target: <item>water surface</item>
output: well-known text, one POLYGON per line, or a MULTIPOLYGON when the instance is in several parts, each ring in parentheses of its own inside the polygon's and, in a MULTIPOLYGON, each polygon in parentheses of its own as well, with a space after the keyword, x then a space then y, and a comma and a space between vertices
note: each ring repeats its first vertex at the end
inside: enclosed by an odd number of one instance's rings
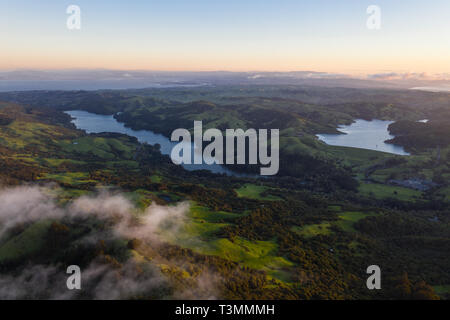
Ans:
POLYGON ((330 145, 350 147, 373 150, 395 154, 402 155, 410 155, 401 146, 385 143, 385 141, 395 137, 388 132, 388 127, 393 121, 374 120, 369 121, 358 119, 350 125, 339 126, 338 130, 345 134, 322 134, 316 135, 320 140, 330 145))
POLYGON ((411 90, 415 90, 432 92, 436 93, 441 92, 450 92, 450 86, 445 86, 446 85, 442 86, 435 86, 417 87, 411 88, 411 90))
MULTIPOLYGON (((159 144, 161 147, 161 153, 170 156, 172 149, 179 142, 173 142, 168 138, 160 134, 155 133, 149 130, 135 130, 126 127, 123 123, 119 122, 111 115, 100 115, 78 110, 66 111, 73 119, 72 122, 77 128, 85 131, 88 133, 95 133, 108 132, 125 134, 137 138, 139 142, 143 143, 145 142, 151 145, 159 144)), ((214 173, 223 173, 229 175, 244 177, 249 175, 234 172, 218 164, 206 165, 208 164, 181 164, 184 168, 190 171, 199 170, 207 170, 214 173)), ((196 152, 201 152, 195 146, 194 144, 190 144, 191 151, 192 157, 193 155, 192 149, 196 152)))

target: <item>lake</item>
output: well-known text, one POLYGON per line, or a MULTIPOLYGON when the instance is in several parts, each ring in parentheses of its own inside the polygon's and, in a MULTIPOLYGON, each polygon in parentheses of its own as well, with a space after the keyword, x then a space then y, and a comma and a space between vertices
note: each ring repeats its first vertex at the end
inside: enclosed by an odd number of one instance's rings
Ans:
POLYGON ((426 87, 417 87, 411 88, 411 90, 415 90, 433 92, 435 93, 440 92, 450 92, 450 86, 430 86, 426 87))
MULTIPOLYGON (((149 130, 135 130, 126 127, 123 123, 119 122, 111 115, 100 115, 78 110, 64 112, 73 118, 72 122, 76 127, 89 133, 111 132, 124 134, 135 137, 142 143, 147 143, 151 145, 159 144, 161 147, 161 153, 170 156, 172 149, 179 142, 173 142, 168 138, 160 134, 157 134, 149 130)), ((190 171, 199 170, 207 170, 214 173, 225 174, 234 176, 245 177, 249 175, 234 172, 221 165, 215 164, 210 165, 204 164, 181 164, 185 169, 190 171)), ((191 144, 191 151, 193 147, 196 152, 202 152, 196 148, 194 144, 191 144)), ((191 152, 192 156, 195 152, 191 152)))
POLYGON ((370 121, 360 119, 356 119, 352 124, 339 126, 338 130, 344 134, 322 134, 316 135, 319 139, 329 145, 350 147, 373 150, 400 155, 410 155, 404 149, 403 147, 386 143, 384 142, 395 137, 388 132, 388 127, 393 121, 374 120, 370 121))

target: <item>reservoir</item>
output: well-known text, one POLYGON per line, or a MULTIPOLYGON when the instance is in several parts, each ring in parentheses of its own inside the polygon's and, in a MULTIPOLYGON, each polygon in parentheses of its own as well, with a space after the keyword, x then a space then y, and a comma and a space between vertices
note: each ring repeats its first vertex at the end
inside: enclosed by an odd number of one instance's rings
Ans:
POLYGON ((330 145, 350 147, 373 150, 400 155, 410 155, 401 146, 385 143, 385 141, 395 137, 388 132, 388 127, 393 121, 374 120, 370 121, 360 119, 356 119, 352 124, 339 126, 338 130, 344 134, 321 134, 317 135, 318 139, 330 145))
MULTIPOLYGON (((136 137, 140 143, 147 143, 151 145, 159 144, 161 147, 161 153, 170 156, 172 149, 179 142, 173 142, 168 138, 160 134, 157 134, 149 130, 135 130, 126 127, 123 123, 119 122, 111 115, 101 115, 78 110, 64 112, 73 118, 72 122, 77 128, 85 131, 88 133, 95 133, 108 132, 125 134, 131 136, 136 137)), ((224 174, 242 177, 248 177, 249 175, 234 172, 218 164, 206 165, 208 164, 181 164, 185 169, 190 171, 199 170, 207 170, 214 173, 224 174)), ((195 152, 200 152, 192 143, 190 148, 194 148, 195 152)), ((194 152, 191 152, 192 156, 194 152)))

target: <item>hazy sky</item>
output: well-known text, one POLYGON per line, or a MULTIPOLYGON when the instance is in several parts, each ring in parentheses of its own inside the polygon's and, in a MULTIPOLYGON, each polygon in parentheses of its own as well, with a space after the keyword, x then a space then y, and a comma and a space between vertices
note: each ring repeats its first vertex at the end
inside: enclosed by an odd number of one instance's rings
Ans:
POLYGON ((444 0, 258 0, 163 0, 159 1, 69 0, 0 0, 0 69, 33 68, 47 69, 70 68, 104 68, 117 69, 271 71, 307 70, 351 73, 410 72, 450 73, 450 0, 444 0), (81 7, 81 31, 71 31, 66 28, 66 9, 71 3, 81 7), (381 30, 369 30, 366 26, 367 17, 366 8, 374 3, 382 9, 381 30))

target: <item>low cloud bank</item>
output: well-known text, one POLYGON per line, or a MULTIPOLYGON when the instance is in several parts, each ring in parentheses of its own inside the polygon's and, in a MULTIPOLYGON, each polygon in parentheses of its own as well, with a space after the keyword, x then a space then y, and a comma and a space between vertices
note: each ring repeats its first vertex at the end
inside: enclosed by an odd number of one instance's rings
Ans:
POLYGON ((81 290, 68 290, 66 286, 66 282, 68 275, 62 273, 60 269, 55 266, 37 265, 27 267, 18 275, 6 275, 0 276, 0 298, 4 300, 29 299, 61 300, 76 299, 113 300, 124 298, 138 298, 142 295, 160 298, 164 291, 168 286, 167 282, 161 273, 155 268, 148 269, 144 271, 140 270, 138 265, 130 260, 119 269, 114 268, 110 265, 94 262, 86 269, 82 271, 82 286, 81 290))
POLYGON ((379 80, 401 80, 406 81, 410 80, 433 81, 439 81, 439 80, 443 81, 450 80, 450 74, 446 73, 432 74, 424 72, 420 73, 410 72, 399 73, 393 72, 386 73, 379 73, 367 75, 368 79, 379 80))
POLYGON ((155 204, 150 205, 142 214, 138 214, 130 201, 121 195, 110 195, 106 193, 101 194, 93 197, 89 196, 84 196, 77 199, 68 207, 70 217, 77 217, 89 215, 94 216, 99 219, 113 219, 117 220, 114 230, 118 236, 129 238, 138 238, 144 240, 155 240, 157 236, 156 232, 161 229, 176 232, 184 223, 185 216, 189 209, 189 205, 186 201, 175 206, 162 206, 155 204))
POLYGON ((168 229, 175 232, 184 222, 185 215, 189 210, 189 205, 186 201, 175 206, 162 206, 153 204, 140 214, 127 198, 120 194, 111 194, 104 192, 94 196, 82 196, 63 208, 57 206, 55 201, 54 192, 46 188, 23 186, 13 188, 4 189, 0 191, 0 238, 9 230, 19 225, 26 224, 46 219, 69 219, 94 217, 102 220, 115 219, 114 230, 118 236, 134 238, 149 239, 156 237, 155 232, 161 228, 168 229))
POLYGON ((61 209, 57 207, 52 197, 41 188, 35 187, 17 187, 0 190, 0 239, 6 231, 18 225, 34 222, 38 220, 50 218, 51 219, 58 219, 62 217, 64 213, 61 209))
MULTIPOLYGON (((163 240, 158 236, 158 231, 178 232, 185 222, 189 206, 186 202, 173 206, 162 206, 153 204, 143 211, 139 210, 122 194, 111 194, 103 191, 96 195, 79 197, 63 207, 57 205, 55 191, 48 188, 28 186, 0 189, 0 240, 17 226, 26 225, 44 219, 71 221, 81 218, 94 218, 105 221, 112 231, 113 237, 129 239, 139 239, 156 244, 163 240)), ((0 275, 0 299, 73 299, 77 298, 104 299, 138 298, 142 296, 160 298, 167 294, 167 279, 155 264, 138 263, 132 258, 119 266, 95 260, 82 271, 82 291, 69 291, 66 286, 66 281, 69 276, 64 271, 67 266, 53 265, 31 265, 18 272, 0 275)), ((213 298, 215 277, 206 273, 197 277, 192 290, 184 290, 174 295, 178 298, 213 298)), ((78 241, 95 241, 97 235, 91 233, 78 241)))

